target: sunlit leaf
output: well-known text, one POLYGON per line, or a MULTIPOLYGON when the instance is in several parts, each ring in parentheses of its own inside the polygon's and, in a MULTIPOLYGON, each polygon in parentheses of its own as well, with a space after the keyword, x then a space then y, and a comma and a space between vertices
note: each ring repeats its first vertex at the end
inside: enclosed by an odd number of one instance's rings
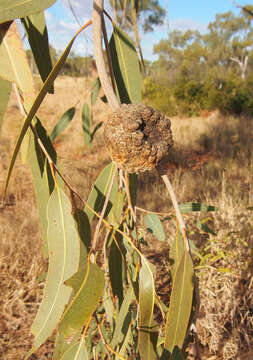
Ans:
POLYGON ((165 241, 165 235, 164 231, 163 226, 158 215, 150 213, 145 217, 145 221, 147 229, 156 236, 158 240, 163 241, 165 241))
POLYGON ((45 285, 43 299, 41 303, 37 314, 33 324, 31 330, 35 337, 32 349, 27 356, 29 356, 51 335, 58 323, 72 292, 71 288, 63 283, 74 274, 78 270, 79 260, 79 254, 80 250, 79 239, 76 229, 74 220, 71 213, 72 209, 70 201, 60 188, 57 185, 50 197, 48 204, 48 234, 49 264, 48 273, 45 285))
POLYGON ((56 335, 55 340, 55 344, 54 351, 53 355, 52 360, 59 360, 61 359, 63 354, 77 342, 80 337, 81 333, 81 330, 80 332, 75 334, 71 339, 65 339, 63 335, 58 332, 56 335))
MULTIPOLYGON (((52 63, 50 55, 49 46, 48 35, 44 13, 44 11, 40 12, 37 12, 31 15, 25 17, 21 19, 21 21, 25 29, 28 40, 36 63, 38 69, 42 80, 44 82, 52 69, 52 63)), ((53 93, 53 84, 49 92, 53 93)))
POLYGON ((157 338, 158 334, 156 325, 153 320, 153 316, 155 297, 155 291, 153 275, 150 266, 147 262, 142 260, 142 266, 140 270, 139 277, 139 318, 138 322, 139 330, 139 336, 138 341, 139 347, 139 351, 142 359, 148 360, 153 359, 157 359, 155 351, 157 338))
POLYGON ((0 134, 1 136, 1 131, 3 119, 8 102, 12 86, 11 87, 11 82, 10 82, 7 80, 5 80, 0 77, 0 134))
MULTIPOLYGON (((6 193, 8 186, 10 178, 21 144, 29 126, 32 120, 43 100, 50 89, 59 72, 64 64, 70 51, 73 44, 76 38, 82 30, 86 28, 91 22, 86 23, 75 35, 71 40, 52 70, 49 75, 47 79, 44 83, 41 89, 31 107, 29 111, 25 120, 17 141, 11 160, 8 171, 7 177, 5 181, 4 192, 4 198, 6 193)), ((3 40, 3 35, 1 40, 3 40)), ((2 58, 0 55, 0 60, 2 58)), ((0 67, 1 69, 1 62, 0 67)))
POLYGON ((24 17, 31 14, 38 12, 40 12, 45 9, 51 6, 56 0, 25 0, 27 1, 21 0, 1 0, 0 5, 0 23, 1 23, 12 20, 18 18, 24 17))
POLYGON ((74 344, 66 350, 60 360, 89 360, 88 354, 83 337, 81 337, 80 341, 74 344))
POLYGON ((217 211, 217 207, 210 205, 206 205, 202 203, 201 203, 187 202, 189 203, 181 204, 179 206, 182 213, 186 213, 196 211, 202 211, 206 212, 213 211, 217 211))
POLYGON ((141 103, 142 99, 141 92, 141 76, 139 62, 137 53, 134 45, 132 41, 129 36, 118 27, 119 26, 114 25, 113 33, 109 43, 113 67, 113 71, 115 76, 118 92, 121 103, 132 103, 136 104, 141 103))
MULTIPOLYGON (((101 172, 95 182, 88 198, 87 202, 89 206, 93 208, 96 212, 100 212, 102 210, 103 206, 106 196, 115 168, 116 164, 111 163, 105 167, 101 172)), ((107 208, 105 214, 107 216, 112 207, 113 203, 112 199, 114 199, 117 195, 118 187, 116 178, 115 178, 111 194, 107 208)), ((90 222, 94 216, 93 212, 86 207, 85 210, 90 222)))
POLYGON ((67 307, 64 313, 60 324, 59 331, 67 338, 74 334, 83 327, 97 307, 104 290, 104 272, 95 264, 89 264, 87 268, 81 269, 65 283, 74 289, 75 293, 73 298, 67 307))
POLYGON ((174 278, 175 272, 180 262, 184 252, 184 241, 182 236, 180 232, 178 232, 175 237, 171 244, 169 256, 172 263, 171 264, 170 268, 172 276, 173 280, 174 278))
POLYGON ((73 118, 75 114, 75 107, 72 107, 69 109, 62 115, 60 119, 55 126, 50 135, 51 141, 53 142, 58 135, 66 128, 73 118))
POLYGON ((172 291, 170 300, 170 304, 168 312, 166 319, 165 336, 165 347, 168 351, 172 352, 175 346, 182 348, 186 334, 189 322, 191 312, 192 308, 192 304, 194 285, 194 273, 192 261, 191 257, 187 251, 185 251, 177 268, 173 280, 172 291))

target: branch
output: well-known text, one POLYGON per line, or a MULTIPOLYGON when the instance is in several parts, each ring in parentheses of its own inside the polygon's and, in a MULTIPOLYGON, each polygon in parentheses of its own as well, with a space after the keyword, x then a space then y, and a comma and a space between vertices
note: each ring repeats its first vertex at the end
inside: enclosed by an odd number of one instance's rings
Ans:
POLYGON ((103 0, 93 0, 93 13, 92 17, 93 19, 93 32, 94 52, 98 73, 101 83, 103 89, 106 97, 110 105, 113 110, 117 109, 120 105, 120 104, 110 82, 107 72, 104 59, 102 45, 102 26, 103 4, 103 0))

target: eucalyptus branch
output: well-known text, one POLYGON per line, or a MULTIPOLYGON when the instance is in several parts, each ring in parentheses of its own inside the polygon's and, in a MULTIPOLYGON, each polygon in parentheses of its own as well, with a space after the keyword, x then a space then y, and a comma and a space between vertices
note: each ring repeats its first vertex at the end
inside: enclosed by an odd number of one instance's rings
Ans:
POLYGON ((102 27, 103 5, 103 0, 93 0, 93 16, 92 14, 93 21, 93 32, 94 52, 98 73, 101 83, 104 92, 109 104, 113 110, 117 109, 120 105, 120 104, 110 82, 107 72, 104 59, 102 45, 102 27))

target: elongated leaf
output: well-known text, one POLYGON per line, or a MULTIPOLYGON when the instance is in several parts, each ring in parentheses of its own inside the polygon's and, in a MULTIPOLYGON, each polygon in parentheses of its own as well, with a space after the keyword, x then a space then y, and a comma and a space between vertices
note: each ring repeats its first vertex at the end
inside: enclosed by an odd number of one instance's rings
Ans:
POLYGON ((6 22, 14 19, 24 17, 26 16, 34 13, 39 12, 51 6, 56 0, 25 0, 27 1, 21 0, 1 0, 0 5, 0 23, 6 22))
POLYGON ((194 211, 203 211, 207 212, 212 211, 216 211, 217 209, 217 207, 210 205, 206 205, 202 203, 198 203, 188 202, 189 203, 182 204, 179 206, 182 213, 186 213, 194 211))
POLYGON ((12 86, 11 87, 11 82, 8 81, 3 79, 0 76, 0 136, 1 134, 2 122, 8 102, 12 86))
POLYGON ((74 288, 75 294, 69 305, 67 307, 63 315, 60 325, 59 331, 67 338, 74 334, 85 325, 96 308, 102 295, 104 288, 104 274, 102 270, 95 264, 89 264, 86 272, 85 269, 81 269, 70 279, 66 283, 70 286, 74 288))
POLYGON ((159 218, 156 214, 151 214, 150 212, 145 218, 146 225, 148 230, 152 233, 161 241, 165 241, 165 235, 163 227, 161 222, 159 218))
POLYGON ((129 323, 127 321, 126 323, 127 316, 129 313, 129 308, 131 303, 135 296, 134 297, 134 292, 132 287, 129 287, 126 293, 118 315, 115 320, 116 323, 115 328, 112 339, 110 345, 113 349, 115 349, 117 345, 121 344, 126 336, 127 335, 129 323))
POLYGON ((92 87, 91 98, 91 104, 92 106, 95 105, 96 102, 98 97, 99 91, 101 87, 101 83, 99 78, 97 78, 94 82, 92 87))
POLYGON ((91 112, 89 107, 88 104, 84 103, 82 111, 82 126, 83 130, 84 140, 85 145, 90 147, 92 146, 91 131, 91 112))
MULTIPOLYGON (((109 269, 110 281, 112 289, 113 295, 118 297, 119 302, 120 307, 121 306, 123 299, 123 269, 124 265, 121 253, 119 249, 115 243, 113 240, 110 248, 109 259, 108 258, 109 265, 109 269)), ((122 242, 122 238, 121 234, 116 233, 115 236, 119 242, 117 243, 122 242)))
POLYGON ((61 117, 60 119, 55 126, 50 135, 50 138, 52 142, 53 142, 58 135, 66 128, 73 118, 75 114, 75 107, 72 107, 66 111, 61 117))
MULTIPOLYGON (((21 19, 21 21, 24 27, 34 58, 42 80, 44 82, 52 69, 52 63, 49 48, 48 35, 44 13, 44 11, 40 12, 37 12, 31 15, 25 17, 21 19)), ((53 85, 49 92, 53 94, 53 85)))
POLYGON ((31 329, 35 337, 33 347, 27 356, 29 356, 50 336, 57 324, 71 295, 72 290, 63 283, 78 270, 79 260, 79 253, 80 249, 79 238, 76 229, 74 220, 71 213, 71 205, 68 198, 57 185, 50 197, 48 205, 48 236, 49 258, 49 264, 48 273, 44 290, 43 299, 31 329))
POLYGON ((55 344, 54 353, 52 359, 53 360, 60 360, 65 352, 71 347, 78 342, 79 339, 81 335, 81 330, 80 332, 75 334, 75 336, 70 339, 66 340, 63 335, 58 332, 56 335, 55 340, 55 344))
POLYGON ((82 336, 80 340, 80 341, 72 345, 63 355, 60 359, 61 360, 89 360, 88 353, 82 336))
POLYGON ((188 252, 185 251, 177 268, 173 281, 172 290, 169 309, 166 319, 165 338, 165 348, 172 353, 175 346, 182 348, 186 334, 189 322, 192 307, 192 303, 194 286, 194 272, 193 267, 192 260, 188 252))
MULTIPOLYGON (((82 30, 86 28, 90 23, 89 22, 81 28, 75 35, 69 43, 68 45, 50 73, 47 79, 44 83, 41 89, 31 107, 29 111, 25 120, 17 141, 11 160, 8 171, 7 177, 5 181, 4 194, 4 198, 6 193, 8 186, 10 178, 21 144, 29 126, 40 105, 51 87, 54 81, 65 62, 67 57, 76 38, 82 30)), ((1 55, 0 58, 1 60, 1 55)))
POLYGON ((132 103, 136 104, 141 103, 142 99, 141 92, 141 78, 139 62, 136 50, 134 45, 132 41, 127 34, 118 27, 114 25, 113 33, 109 43, 114 73, 116 81, 119 96, 121 103, 132 103))
MULTIPOLYGON (((105 199, 114 171, 116 165, 113 163, 111 163, 102 170, 94 184, 90 194, 87 202, 89 206, 93 208, 96 212, 100 212, 102 210, 105 199)), ((118 189, 117 180, 115 179, 112 190, 108 205, 104 216, 107 216, 111 209, 114 202, 115 197, 117 197, 117 191, 118 189)), ((93 212, 86 207, 85 210, 90 222, 94 216, 93 212)))
POLYGON ((155 296, 155 292, 154 281, 152 272, 148 263, 142 259, 142 266, 139 275, 139 323, 138 321, 139 329, 139 339, 138 337, 139 350, 141 357, 141 359, 145 360, 156 359, 157 357, 155 352, 157 336, 158 336, 156 326, 153 320, 153 316, 155 296))
POLYGON ((172 277, 174 279, 175 272, 177 269, 182 257, 184 253, 184 241, 182 236, 180 232, 178 232, 173 241, 171 245, 170 252, 170 259, 172 263, 170 268, 172 277))

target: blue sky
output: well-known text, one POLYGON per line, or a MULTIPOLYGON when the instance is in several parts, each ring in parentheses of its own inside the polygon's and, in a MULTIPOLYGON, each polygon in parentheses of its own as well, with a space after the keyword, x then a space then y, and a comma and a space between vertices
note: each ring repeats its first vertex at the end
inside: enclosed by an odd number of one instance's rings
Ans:
MULTIPOLYGON (((168 0, 168 21, 170 30, 180 30, 184 31, 188 29, 198 30, 203 33, 207 30, 208 23, 215 19, 215 14, 226 12, 231 10, 236 13, 239 11, 236 6, 234 0, 168 0)), ((46 17, 49 35, 49 41, 57 50, 63 50, 76 31, 79 27, 69 8, 69 0, 57 0, 53 6, 46 10, 46 17)), ((155 27, 153 32, 145 34, 141 33, 141 40, 145 60, 146 59, 155 61, 156 57, 153 53, 153 46, 158 43, 161 39, 166 37, 167 29, 165 25, 155 27)), ((92 4, 92 0, 70 0, 73 8, 81 24, 83 24, 91 18, 92 4)), ((72 50, 77 54, 84 56, 87 54, 92 54, 92 33, 91 27, 77 39, 72 50)), ((251 2, 250 0, 247 1, 237 0, 237 4, 244 5, 251 2)), ((105 7, 110 13, 109 0, 105 0, 105 7)), ((159 0, 161 6, 165 8, 167 0, 159 0)), ((107 23, 109 30, 110 32, 110 25, 107 23)))

